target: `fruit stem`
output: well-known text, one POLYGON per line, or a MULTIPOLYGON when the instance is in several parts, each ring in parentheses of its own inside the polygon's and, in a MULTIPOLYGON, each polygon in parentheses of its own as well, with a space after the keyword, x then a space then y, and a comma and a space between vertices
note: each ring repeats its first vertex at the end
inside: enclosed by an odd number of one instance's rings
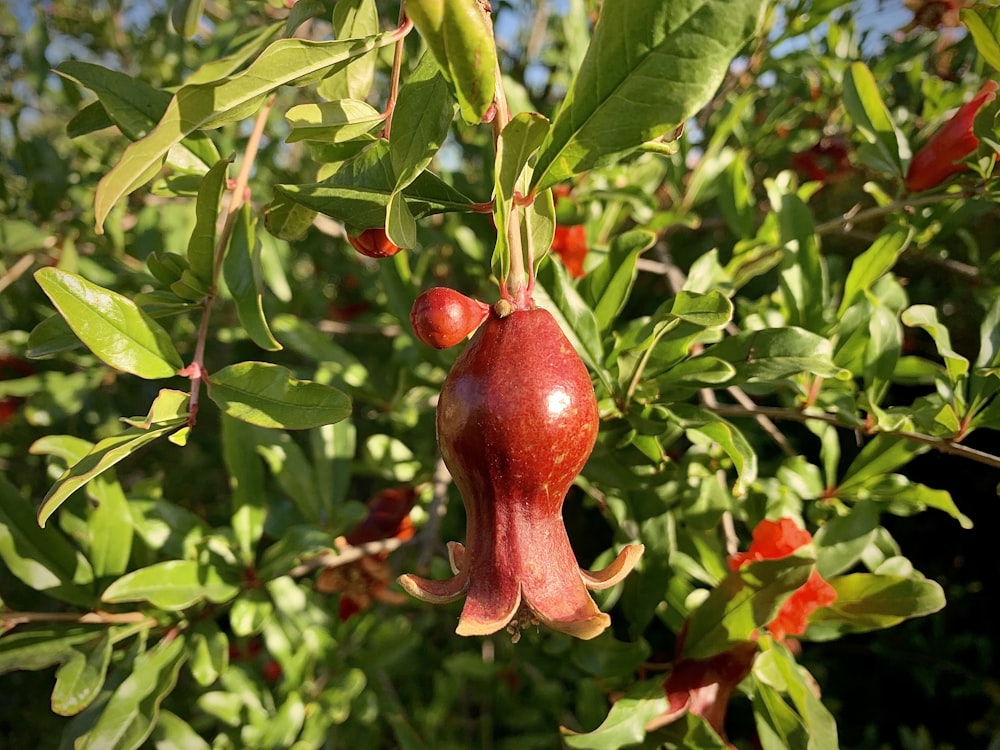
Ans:
MULTIPOLYGON (((405 40, 405 34, 399 37, 395 43, 389 92, 384 114, 385 122, 382 133, 382 138, 389 140, 394 111, 397 99, 405 40)), ((403 28, 407 23, 407 17, 403 6, 401 3, 399 14, 398 27, 403 28)))
MULTIPOLYGON (((506 278, 500 285, 501 296, 514 305, 515 309, 530 309, 533 305, 531 294, 534 284, 534 273, 531 267, 531 251, 529 238, 528 256, 527 260, 529 280, 526 286, 525 281, 526 272, 525 257, 525 250, 522 245, 521 226, 521 209, 516 200, 511 202, 511 211, 507 224, 507 234, 509 250, 509 268, 506 278)), ((495 64, 495 97, 496 113, 492 122, 495 148, 495 152, 502 131, 510 121, 510 111, 504 90, 501 70, 498 57, 495 64)))

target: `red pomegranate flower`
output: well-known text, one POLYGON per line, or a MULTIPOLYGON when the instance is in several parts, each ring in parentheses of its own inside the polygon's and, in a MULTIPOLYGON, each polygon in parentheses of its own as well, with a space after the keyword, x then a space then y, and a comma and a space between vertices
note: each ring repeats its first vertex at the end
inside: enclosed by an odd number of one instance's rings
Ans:
MULTIPOLYGON (((776 521, 764 519, 752 531, 752 541, 747 551, 732 555, 728 561, 730 569, 735 571, 745 564, 759 561, 786 557, 813 540, 809 532, 799 528, 791 518, 781 518, 776 521)), ((783 604, 777 615, 767 626, 770 633, 776 640, 783 640, 786 636, 802 634, 806 628, 809 615, 817 609, 832 604, 836 599, 836 590, 814 570, 807 582, 793 593, 783 604)))
POLYGON ((996 98, 996 92, 1000 86, 994 81, 987 81, 974 98, 959 108, 953 117, 931 136, 930 140, 915 154, 909 166, 905 181, 907 189, 913 192, 924 191, 941 183, 953 175, 964 171, 967 167, 962 161, 978 148, 979 141, 973 132, 973 125, 976 115, 982 107, 996 98))
POLYGON ((551 249, 553 253, 559 256, 571 276, 578 278, 585 275, 583 264, 588 251, 585 229, 582 224, 565 226, 557 224, 551 249))
MULTIPOLYGON (((388 552, 366 555, 349 563, 324 569, 317 577, 316 588, 323 593, 340 593, 339 614, 341 620, 346 620, 353 615, 371 606, 376 600, 391 604, 401 604, 405 598, 399 593, 389 589, 393 574, 387 560, 388 552)), ((335 545, 341 550, 384 539, 398 539, 403 541, 412 538, 414 531, 412 522, 408 515, 416 493, 411 487, 383 490, 370 501, 368 515, 351 532, 335 540, 335 545)))

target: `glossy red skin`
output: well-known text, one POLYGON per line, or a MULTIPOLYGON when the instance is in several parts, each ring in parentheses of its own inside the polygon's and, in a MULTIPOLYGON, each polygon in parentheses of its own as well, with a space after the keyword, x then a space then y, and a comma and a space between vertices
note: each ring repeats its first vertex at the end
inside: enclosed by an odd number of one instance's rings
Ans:
POLYGON ((450 288, 436 287, 423 292, 418 298, 411 309, 410 318, 411 325, 418 339, 429 346, 440 349, 448 348, 462 341, 478 327, 489 316, 490 307, 486 304, 468 297, 450 288))
POLYGON ((393 256, 402 249, 390 241, 383 228, 370 228, 355 236, 348 235, 347 240, 359 253, 367 257, 379 259, 393 256))
POLYGON ((516 310, 502 319, 494 310, 456 361, 442 389, 438 404, 437 431, 440 450, 464 501, 467 518, 467 545, 450 544, 453 578, 439 582, 405 574, 399 582, 413 595, 431 602, 445 602, 467 596, 457 630, 460 635, 484 635, 531 619, 580 638, 594 638, 610 624, 610 618, 599 610, 586 589, 609 587, 623 578, 638 560, 642 545, 630 545, 604 570, 593 574, 579 569, 563 523, 562 508, 566 492, 586 461, 597 439, 599 417, 597 402, 587 370, 551 315, 543 309, 516 310))

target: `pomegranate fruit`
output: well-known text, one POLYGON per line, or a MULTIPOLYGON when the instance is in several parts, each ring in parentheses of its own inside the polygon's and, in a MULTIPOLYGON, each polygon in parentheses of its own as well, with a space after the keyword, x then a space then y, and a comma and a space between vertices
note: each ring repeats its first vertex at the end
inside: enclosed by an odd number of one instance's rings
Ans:
POLYGON ((449 543, 450 560, 455 576, 441 582, 404 574, 398 581, 414 597, 439 604, 467 596, 457 629, 460 635, 486 635, 507 627, 517 638, 521 627, 539 623, 586 640, 598 636, 611 622, 597 607, 587 590, 607 588, 625 578, 642 554, 642 545, 627 545, 608 568, 592 573, 579 569, 562 520, 562 507, 567 491, 591 453, 597 437, 599 416, 595 393, 585 366, 549 312, 538 308, 514 310, 502 318, 494 308, 455 363, 442 388, 437 410, 437 436, 442 455, 462 496, 467 516, 466 544, 449 543))
POLYGON ((350 244, 361 254, 367 257, 379 259, 393 256, 402 249, 396 245, 388 238, 384 229, 377 227, 364 230, 361 234, 354 236, 348 235, 347 238, 350 244))
POLYGON ((448 348, 460 342, 476 329, 488 316, 490 308, 486 303, 470 298, 452 289, 441 287, 435 287, 424 292, 417 298, 411 309, 410 318, 411 325, 418 339, 429 346, 440 349, 448 348))

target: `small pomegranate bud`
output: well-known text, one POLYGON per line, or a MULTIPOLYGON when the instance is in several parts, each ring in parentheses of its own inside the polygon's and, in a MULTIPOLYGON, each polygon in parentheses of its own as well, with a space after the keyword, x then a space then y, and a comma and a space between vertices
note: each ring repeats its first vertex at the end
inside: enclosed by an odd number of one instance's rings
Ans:
POLYGON ((415 334, 424 344, 439 349, 448 348, 460 342, 481 325, 489 313, 489 305, 466 296, 452 289, 443 287, 435 287, 424 292, 417 298, 411 310, 410 321, 415 334))
POLYGON ((365 230, 361 234, 354 236, 348 235, 347 240, 360 254, 372 258, 383 258, 390 257, 402 250, 387 237, 384 229, 375 227, 365 230))

